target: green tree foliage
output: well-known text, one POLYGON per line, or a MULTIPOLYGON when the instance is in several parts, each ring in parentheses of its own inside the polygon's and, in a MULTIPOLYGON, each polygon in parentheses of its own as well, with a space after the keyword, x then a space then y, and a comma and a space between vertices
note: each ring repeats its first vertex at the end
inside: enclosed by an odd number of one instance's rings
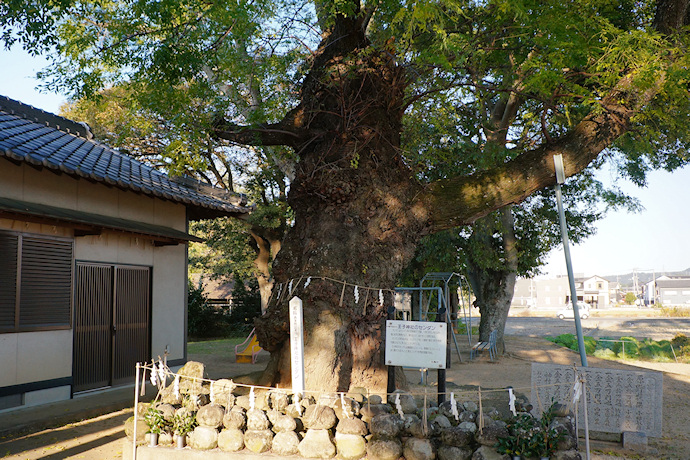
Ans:
POLYGON ((627 292, 624 299, 626 304, 631 305, 632 305, 636 302, 637 298, 637 296, 632 292, 627 292))
POLYGON ((232 306, 230 316, 230 320, 234 329, 244 332, 249 332, 254 324, 254 319, 261 315, 261 301, 258 288, 256 281, 245 282, 240 278, 236 276, 232 296, 232 306))

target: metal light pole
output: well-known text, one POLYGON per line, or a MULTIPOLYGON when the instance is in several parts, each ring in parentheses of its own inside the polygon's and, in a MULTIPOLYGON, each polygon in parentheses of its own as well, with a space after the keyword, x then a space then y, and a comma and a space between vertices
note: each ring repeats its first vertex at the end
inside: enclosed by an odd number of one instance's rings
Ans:
POLYGON ((566 263, 574 315, 579 352, 582 366, 587 367, 587 360, 579 310, 577 304, 577 296, 571 260, 569 248, 569 240, 568 236, 564 210, 562 202, 561 186, 565 181, 565 176, 562 155, 558 154, 553 156, 557 180, 557 183, 555 187, 562 238, 566 263))

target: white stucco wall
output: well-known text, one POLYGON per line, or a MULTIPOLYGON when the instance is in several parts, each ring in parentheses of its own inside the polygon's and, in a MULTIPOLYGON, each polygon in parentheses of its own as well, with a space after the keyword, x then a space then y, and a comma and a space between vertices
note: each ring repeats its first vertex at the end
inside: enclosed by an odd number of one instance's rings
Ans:
MULTIPOLYGON (((148 239, 112 232, 105 232, 101 235, 75 238, 75 260, 82 261, 152 266, 152 356, 163 355, 166 344, 170 350, 169 360, 184 359, 184 324, 186 289, 186 245, 155 247, 148 239)), ((186 226, 184 205, 165 201, 63 175, 58 175, 46 170, 37 170, 25 165, 16 165, 0 157, 0 197, 4 197, 165 226, 184 231, 186 226)), ((0 387, 52 379, 72 375, 72 330, 57 331, 0 334, 0 387)), ((66 227, 28 223, 18 220, 0 219, 0 229, 33 233, 74 237, 73 231, 66 227)))

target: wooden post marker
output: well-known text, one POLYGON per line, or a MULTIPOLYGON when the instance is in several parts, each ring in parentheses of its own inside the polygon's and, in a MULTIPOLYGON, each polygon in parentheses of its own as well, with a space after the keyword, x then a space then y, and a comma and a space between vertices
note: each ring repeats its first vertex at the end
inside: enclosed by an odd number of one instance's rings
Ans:
POLYGON ((304 396, 305 387, 304 364, 303 320, 303 307, 302 300, 298 297, 293 297, 289 303, 290 331, 291 363, 292 388, 294 393, 300 394, 300 396, 304 396))

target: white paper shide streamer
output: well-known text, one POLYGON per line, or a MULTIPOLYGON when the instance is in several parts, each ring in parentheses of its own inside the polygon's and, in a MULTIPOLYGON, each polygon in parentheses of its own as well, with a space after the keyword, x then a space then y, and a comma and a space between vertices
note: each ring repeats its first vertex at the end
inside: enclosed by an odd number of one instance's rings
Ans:
POLYGON ((150 379, 152 385, 157 386, 158 381, 157 374, 158 374, 157 369, 155 362, 153 362, 150 379))
POLYGON ((302 415, 302 406, 300 402, 300 395, 299 393, 295 393, 294 396, 295 400, 294 402, 296 406, 297 411, 300 416, 302 415))
POLYGON ((384 304, 384 299, 383 290, 380 289, 379 292, 379 303, 382 307, 384 304))
POLYGON ((210 386, 210 392, 209 396, 210 400, 210 403, 213 404, 215 403, 216 396, 214 387, 215 381, 211 381, 210 386))
POLYGON ((161 384, 164 385, 166 384, 166 376, 165 367, 162 361, 159 358, 158 373, 158 379, 161 384))
POLYGON ((513 416, 517 416, 515 405, 516 399, 512 388, 508 388, 509 396, 509 406, 511 413, 512 411, 513 416))
POLYGON ((401 419, 404 419, 404 413, 401 405, 400 398, 400 393, 396 393, 395 401, 395 405, 399 415, 400 415, 401 419))
POLYGON ((311 276, 309 276, 305 282, 304 286, 302 287, 306 289, 309 285, 311 281, 311 276))
POLYGON ((341 406, 344 414, 346 418, 350 418, 350 415, 348 405, 347 405, 345 400, 344 393, 341 393, 340 396, 341 406))
POLYGON ((176 373, 173 385, 173 389, 174 395, 176 399, 180 397, 180 375, 176 373))
POLYGON ((450 398, 451 412, 454 417, 456 421, 459 421, 459 413, 457 404, 457 400, 454 398, 454 394, 452 391, 450 394, 450 398))
POLYGON ((288 295, 291 295, 293 290, 293 280, 290 280, 288 287, 288 295))
POLYGON ((359 303, 359 295, 358 286, 355 286, 354 289, 354 295, 355 303, 359 303))
POLYGON ((573 390, 573 401, 572 399, 573 404, 577 404, 582 394, 582 382, 578 379, 575 383, 573 390))

